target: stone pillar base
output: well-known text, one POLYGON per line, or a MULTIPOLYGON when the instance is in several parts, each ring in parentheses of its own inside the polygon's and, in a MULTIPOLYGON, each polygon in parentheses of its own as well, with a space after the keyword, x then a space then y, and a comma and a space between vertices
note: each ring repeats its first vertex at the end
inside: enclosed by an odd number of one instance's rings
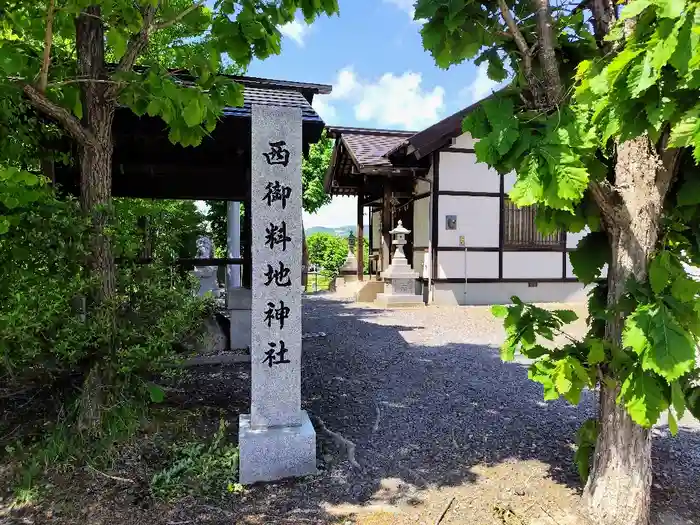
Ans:
POLYGON ((273 481, 290 477, 297 477, 316 474, 316 436, 314 428, 306 411, 301 411, 301 425, 293 427, 270 427, 259 429, 251 428, 250 415, 244 414, 239 415, 239 483, 246 485, 261 481, 273 481))
POLYGON ((425 306, 422 296, 410 294, 396 294, 378 293, 375 302, 379 306, 386 308, 419 307, 425 306))

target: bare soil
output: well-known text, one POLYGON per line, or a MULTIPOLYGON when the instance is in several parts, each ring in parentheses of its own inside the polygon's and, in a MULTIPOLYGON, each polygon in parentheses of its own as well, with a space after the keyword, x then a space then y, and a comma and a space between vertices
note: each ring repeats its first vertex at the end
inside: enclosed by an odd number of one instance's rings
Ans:
MULTIPOLYGON (((304 332, 321 335, 304 339, 303 406, 313 416, 318 434, 319 476, 251 486, 242 492, 207 498, 193 494, 168 503, 153 498, 148 485, 153 473, 167 465, 165 443, 184 435, 211 436, 222 416, 229 422, 228 439, 236 442, 238 414, 248 412, 250 374, 244 365, 198 367, 170 385, 166 409, 134 442, 122 448, 106 468, 82 467, 59 472, 53 469, 39 485, 33 504, 10 510, 9 462, 0 465, 0 524, 182 525, 265 524, 365 524, 572 525, 586 523, 577 513, 581 485, 572 462, 574 433, 582 422, 595 414, 595 394, 588 392, 578 408, 561 401, 543 403, 541 388, 527 379, 526 361, 504 364, 497 354, 503 331, 485 308, 430 308, 390 312, 354 305, 322 295, 305 300, 304 332), (356 444, 357 469, 348 459, 348 449, 320 430, 319 417, 326 427, 356 444)), ((700 499, 695 496, 700 477, 700 435, 695 421, 684 421, 678 437, 672 439, 664 426, 655 430, 653 508, 655 525, 700 525, 700 499)))

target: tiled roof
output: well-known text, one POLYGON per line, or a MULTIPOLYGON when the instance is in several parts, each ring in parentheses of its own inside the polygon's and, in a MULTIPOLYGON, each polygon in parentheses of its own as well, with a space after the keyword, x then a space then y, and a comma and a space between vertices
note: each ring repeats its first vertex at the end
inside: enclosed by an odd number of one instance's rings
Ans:
POLYGON ((350 151, 358 165, 358 168, 370 166, 375 167, 392 167, 391 161, 383 156, 389 151, 399 145, 413 135, 416 132, 408 131, 376 130, 358 128, 330 128, 331 134, 340 134, 342 140, 350 151))
POLYGON ((224 109, 224 114, 228 116, 250 117, 252 104, 281 106, 286 107, 298 107, 302 109, 302 120, 322 122, 322 120, 309 103, 302 93, 291 88, 285 89, 276 88, 272 89, 268 88, 252 87, 244 84, 244 105, 241 107, 229 107, 224 109))

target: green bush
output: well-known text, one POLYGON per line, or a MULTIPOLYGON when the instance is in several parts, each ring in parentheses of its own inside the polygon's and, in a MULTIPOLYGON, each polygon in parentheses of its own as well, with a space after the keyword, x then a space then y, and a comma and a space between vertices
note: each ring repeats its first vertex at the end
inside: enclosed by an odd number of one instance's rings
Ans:
POLYGON ((348 252, 348 246, 347 239, 323 232, 319 232, 311 235, 307 238, 307 244, 309 256, 309 262, 322 268, 322 273, 331 279, 337 276, 346 259, 348 252))
MULTIPOLYGON (((180 254, 190 254, 194 249, 194 239, 201 229, 201 218, 192 204, 166 201, 116 200, 114 205, 113 220, 109 230, 119 262, 115 277, 116 294, 111 302, 93 303, 95 288, 86 271, 89 232, 88 223, 74 198, 59 198, 47 184, 31 184, 31 199, 8 206, 8 194, 23 192, 4 184, 0 176, 0 219, 7 220, 8 228, 0 234, 0 368, 0 383, 10 389, 22 389, 35 385, 50 386, 58 380, 73 387, 62 390, 68 403, 79 392, 92 370, 98 370, 109 383, 99 388, 144 399, 148 398, 147 381, 175 359, 176 344, 195 335, 212 304, 193 295, 195 282, 189 274, 179 271, 170 262, 180 254), (138 217, 148 217, 154 264, 140 265, 133 260, 139 257, 143 234, 137 226, 138 217)), ((108 392, 101 401, 104 405, 115 405, 108 392)))
POLYGON ((226 430, 227 426, 225 420, 221 418, 218 430, 209 444, 201 442, 189 442, 173 446, 171 462, 167 467, 155 473, 151 480, 151 492, 155 497, 163 499, 173 499, 194 493, 199 493, 206 496, 219 497, 223 494, 242 491, 242 487, 238 483, 239 452, 237 447, 226 441, 226 430))

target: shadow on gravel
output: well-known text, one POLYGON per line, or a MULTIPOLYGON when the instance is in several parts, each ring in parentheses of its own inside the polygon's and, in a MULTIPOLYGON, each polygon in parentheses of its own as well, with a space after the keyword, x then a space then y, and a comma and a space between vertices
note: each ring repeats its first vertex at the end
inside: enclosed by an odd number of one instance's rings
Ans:
MULTIPOLYGON (((526 363, 502 363, 497 348, 488 345, 407 343, 402 334, 421 327, 382 323, 392 320, 382 312, 320 297, 304 301, 304 332, 324 332, 326 336, 304 341, 302 382, 303 408, 324 422, 327 428, 354 442, 361 470, 354 469, 347 460, 347 452, 317 427, 321 475, 312 478, 256 485, 234 511, 240 523, 259 523, 250 517, 259 516, 263 523, 343 523, 324 512, 328 505, 370 505, 388 478, 395 480, 394 500, 419 504, 421 489, 472 483, 478 479, 472 468, 522 460, 537 460, 547 465, 551 479, 580 491, 581 486, 573 461, 573 435, 584 420, 595 415, 595 395, 587 391, 577 408, 562 400, 544 403, 540 386, 527 379, 526 363)), ((655 439, 655 474, 654 509, 662 524, 685 524, 691 521, 672 521, 663 517, 672 504, 674 515, 689 520, 700 516, 700 504, 693 499, 700 466, 698 455, 678 452, 690 448, 700 451, 700 435, 683 429, 679 438, 671 438, 661 431, 655 439)), ((230 411, 232 398, 248 400, 250 376, 244 371, 228 372, 222 369, 219 377, 197 386, 200 398, 230 411)), ((249 407, 235 406, 246 413, 249 407)))

